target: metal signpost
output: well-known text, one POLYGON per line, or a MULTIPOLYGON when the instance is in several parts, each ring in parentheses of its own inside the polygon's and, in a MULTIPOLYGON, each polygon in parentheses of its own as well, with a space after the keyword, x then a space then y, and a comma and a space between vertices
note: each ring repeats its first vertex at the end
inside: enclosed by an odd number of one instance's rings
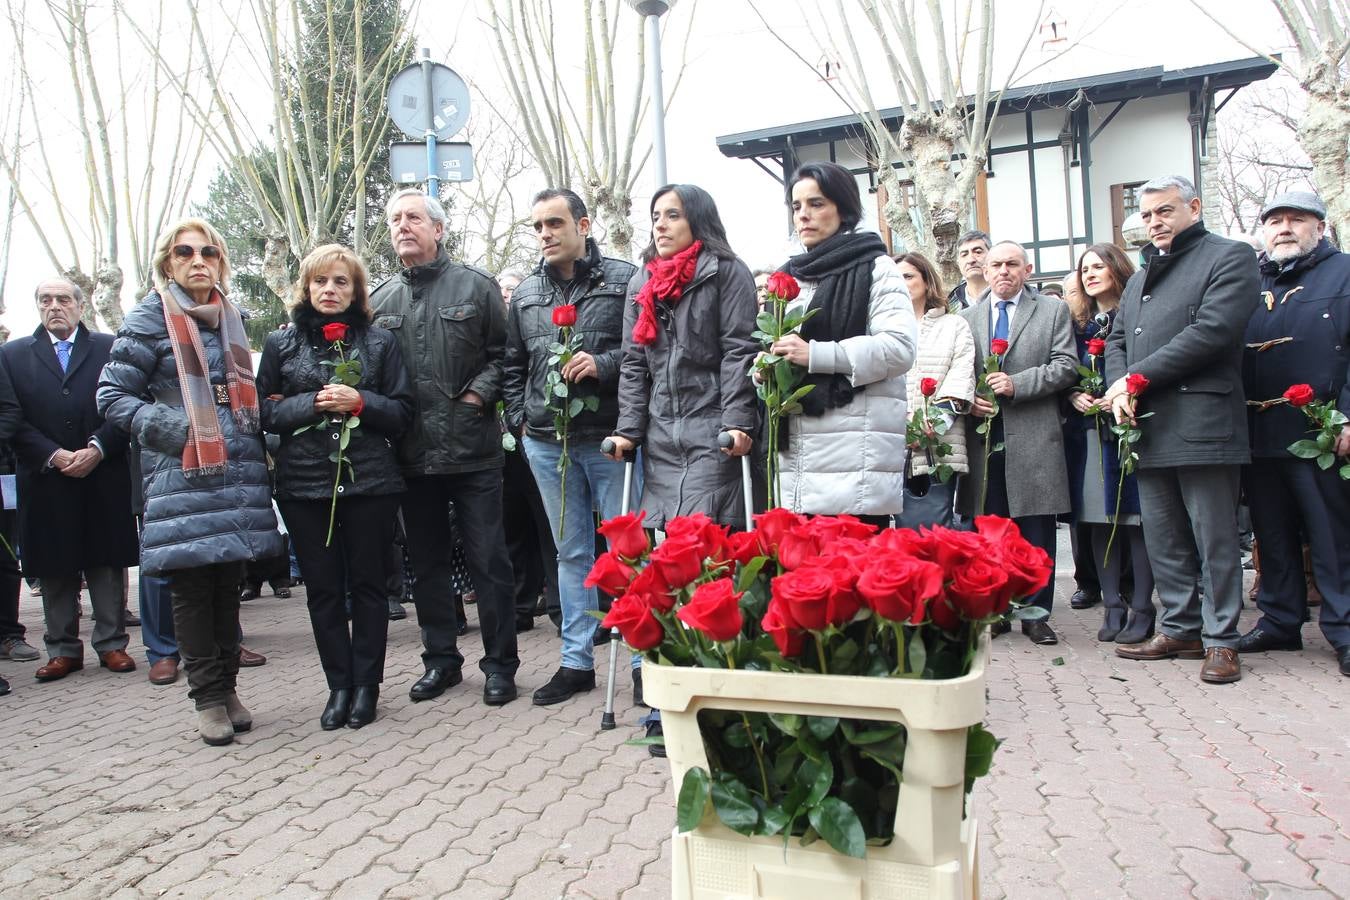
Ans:
POLYGON ((447 66, 432 62, 429 48, 422 48, 422 59, 402 69, 391 81, 387 96, 388 113, 392 122, 414 142, 395 142, 391 144, 390 163, 393 180, 399 183, 427 182, 427 194, 437 197, 441 180, 464 182, 473 178, 472 149, 470 143, 451 143, 447 140, 462 130, 468 120, 470 104, 469 88, 463 79, 447 66))

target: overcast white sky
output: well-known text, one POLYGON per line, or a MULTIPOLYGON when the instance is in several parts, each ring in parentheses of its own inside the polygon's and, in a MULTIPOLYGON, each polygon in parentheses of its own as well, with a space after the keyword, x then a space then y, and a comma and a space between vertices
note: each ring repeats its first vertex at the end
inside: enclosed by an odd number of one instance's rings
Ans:
MULTIPOLYGON (((668 35, 681 38, 694 11, 686 74, 666 122, 670 180, 698 183, 716 197, 733 246, 751 266, 779 264, 790 249, 780 186, 751 162, 724 158, 714 145, 717 136, 848 113, 841 101, 770 34, 745 0, 698 0, 678 0, 668 17, 668 35)), ((1137 0, 1088 3, 1063 0, 1057 5, 1074 45, 1070 51, 1050 61, 1035 39, 1021 69, 1039 67, 1017 83, 1030 84, 1156 65, 1171 69, 1252 55, 1185 0, 1137 0)), ((486 2, 473 0, 460 5, 422 3, 418 41, 489 95, 504 97, 504 89, 482 21, 486 2)), ((5 323, 15 334, 30 332, 38 322, 31 298, 32 287, 52 269, 26 220, 17 220, 7 282, 5 323)), ((755 0, 779 32, 808 60, 821 58, 823 38, 810 20, 834 4, 787 0, 755 0)), ((1268 0, 1204 0, 1258 47, 1278 52, 1288 42, 1268 0)), ((1036 0, 998 0, 999 34, 1005 54, 1035 25, 1036 0)), ((635 221, 643 220, 653 183, 648 171, 639 180, 634 200, 635 221)), ((679 41, 668 39, 665 54, 668 89, 679 61, 679 41)), ((69 103, 59 94, 60 71, 54 68, 43 83, 52 85, 53 108, 69 103)), ((201 200, 214 167, 209 161, 197 174, 195 196, 201 200)), ((247 93, 250 64, 241 57, 238 90, 247 93)), ((878 103, 890 106, 895 94, 878 94, 878 103)), ((10 35, 0 36, 0 52, 6 52, 10 35)), ((554 8, 565 9, 575 0, 559 0, 554 8)), ((99 52, 116 56, 109 43, 99 52)))

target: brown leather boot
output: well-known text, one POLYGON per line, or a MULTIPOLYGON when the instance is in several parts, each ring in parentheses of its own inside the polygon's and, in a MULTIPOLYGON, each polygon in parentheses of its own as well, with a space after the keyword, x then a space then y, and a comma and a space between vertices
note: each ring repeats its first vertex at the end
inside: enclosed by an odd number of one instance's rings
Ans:
POLYGON ((1237 653, 1234 649, 1225 647, 1211 647, 1205 650, 1204 662, 1201 667, 1200 678, 1204 682, 1217 684, 1235 682, 1241 679, 1241 670, 1240 661, 1237 653))

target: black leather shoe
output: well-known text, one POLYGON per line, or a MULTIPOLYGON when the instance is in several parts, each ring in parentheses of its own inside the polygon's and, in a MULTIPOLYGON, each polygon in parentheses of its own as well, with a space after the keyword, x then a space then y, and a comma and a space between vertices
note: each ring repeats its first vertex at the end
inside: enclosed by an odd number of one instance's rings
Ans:
POLYGON ((515 630, 517 634, 532 630, 536 626, 532 617, 528 616, 524 616, 517 614, 515 618, 515 630))
MULTIPOLYGON (((650 738, 655 737, 663 737, 663 730, 661 722, 658 720, 648 722, 646 729, 646 737, 650 738)), ((666 758, 667 754, 666 749, 663 743, 653 743, 648 745, 648 751, 650 756, 658 758, 666 758)))
POLYGON ((1101 602, 1102 598, 1100 592, 1091 592, 1080 589, 1074 592, 1070 599, 1070 607, 1073 609, 1084 609, 1089 608, 1101 602))
POLYGON ((596 685, 594 670, 579 670, 561 666, 550 680, 532 694, 532 704, 542 706, 560 703, 570 698, 577 693, 593 690, 596 685))
POLYGON ((1011 623, 1007 621, 996 621, 990 625, 990 633, 992 639, 1011 632, 1011 623))
POLYGON ((1283 638, 1259 628, 1254 628, 1239 638, 1236 649, 1241 653, 1250 653, 1274 651, 1298 651, 1303 649, 1302 636, 1297 636, 1292 639, 1283 638))
POLYGON ((388 599, 388 620, 393 621, 402 620, 407 618, 407 614, 400 603, 396 599, 388 599))
POLYGON ((347 724, 349 728, 358 729, 375 720, 379 691, 379 685, 359 685, 354 688, 347 724))
POLYGON ((431 668, 409 689, 409 697, 415 702, 432 699, 441 695, 445 690, 458 684, 462 681, 462 672, 458 669, 431 668))
POLYGON ((1337 649, 1338 664, 1339 670, 1342 675, 1350 677, 1350 645, 1337 649))
POLYGON ((504 673, 487 673, 483 694, 484 704, 496 706, 504 705, 516 699, 518 695, 516 686, 512 676, 504 673))
POLYGON ((323 730, 334 730, 343 726, 348 722, 352 701, 352 690, 348 688, 332 690, 327 704, 320 718, 320 723, 323 730))
MULTIPOLYGON (((9 682, 1 676, 0 679, 0 696, 2 696, 10 693, 11 689, 9 682)), ((1343 662, 1342 669, 1345 672, 1345 666, 1343 662)))
POLYGON ((1037 619, 1035 620, 1023 620, 1022 625, 1022 631, 1032 643, 1040 645, 1053 645, 1058 643, 1058 638, 1053 629, 1045 619, 1037 619))

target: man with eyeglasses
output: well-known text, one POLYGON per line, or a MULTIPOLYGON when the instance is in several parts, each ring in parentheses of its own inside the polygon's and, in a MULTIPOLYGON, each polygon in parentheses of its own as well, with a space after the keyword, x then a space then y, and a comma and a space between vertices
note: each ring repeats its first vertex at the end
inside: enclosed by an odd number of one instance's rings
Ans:
POLYGON ((38 681, 56 680, 84 667, 83 648, 79 635, 81 576, 87 582, 95 620, 91 640, 101 666, 118 673, 134 671, 135 663, 125 651, 128 641, 124 619, 124 571, 138 561, 138 543, 132 513, 130 475, 125 456, 129 436, 104 420, 94 404, 99 374, 109 358, 113 337, 92 332, 80 322, 83 295, 78 286, 62 278, 42 282, 34 293, 42 323, 31 336, 15 339, 0 348, 0 359, 14 387, 23 418, 11 442, 17 458, 18 538, 25 575, 42 579, 48 661, 35 672, 38 681))

